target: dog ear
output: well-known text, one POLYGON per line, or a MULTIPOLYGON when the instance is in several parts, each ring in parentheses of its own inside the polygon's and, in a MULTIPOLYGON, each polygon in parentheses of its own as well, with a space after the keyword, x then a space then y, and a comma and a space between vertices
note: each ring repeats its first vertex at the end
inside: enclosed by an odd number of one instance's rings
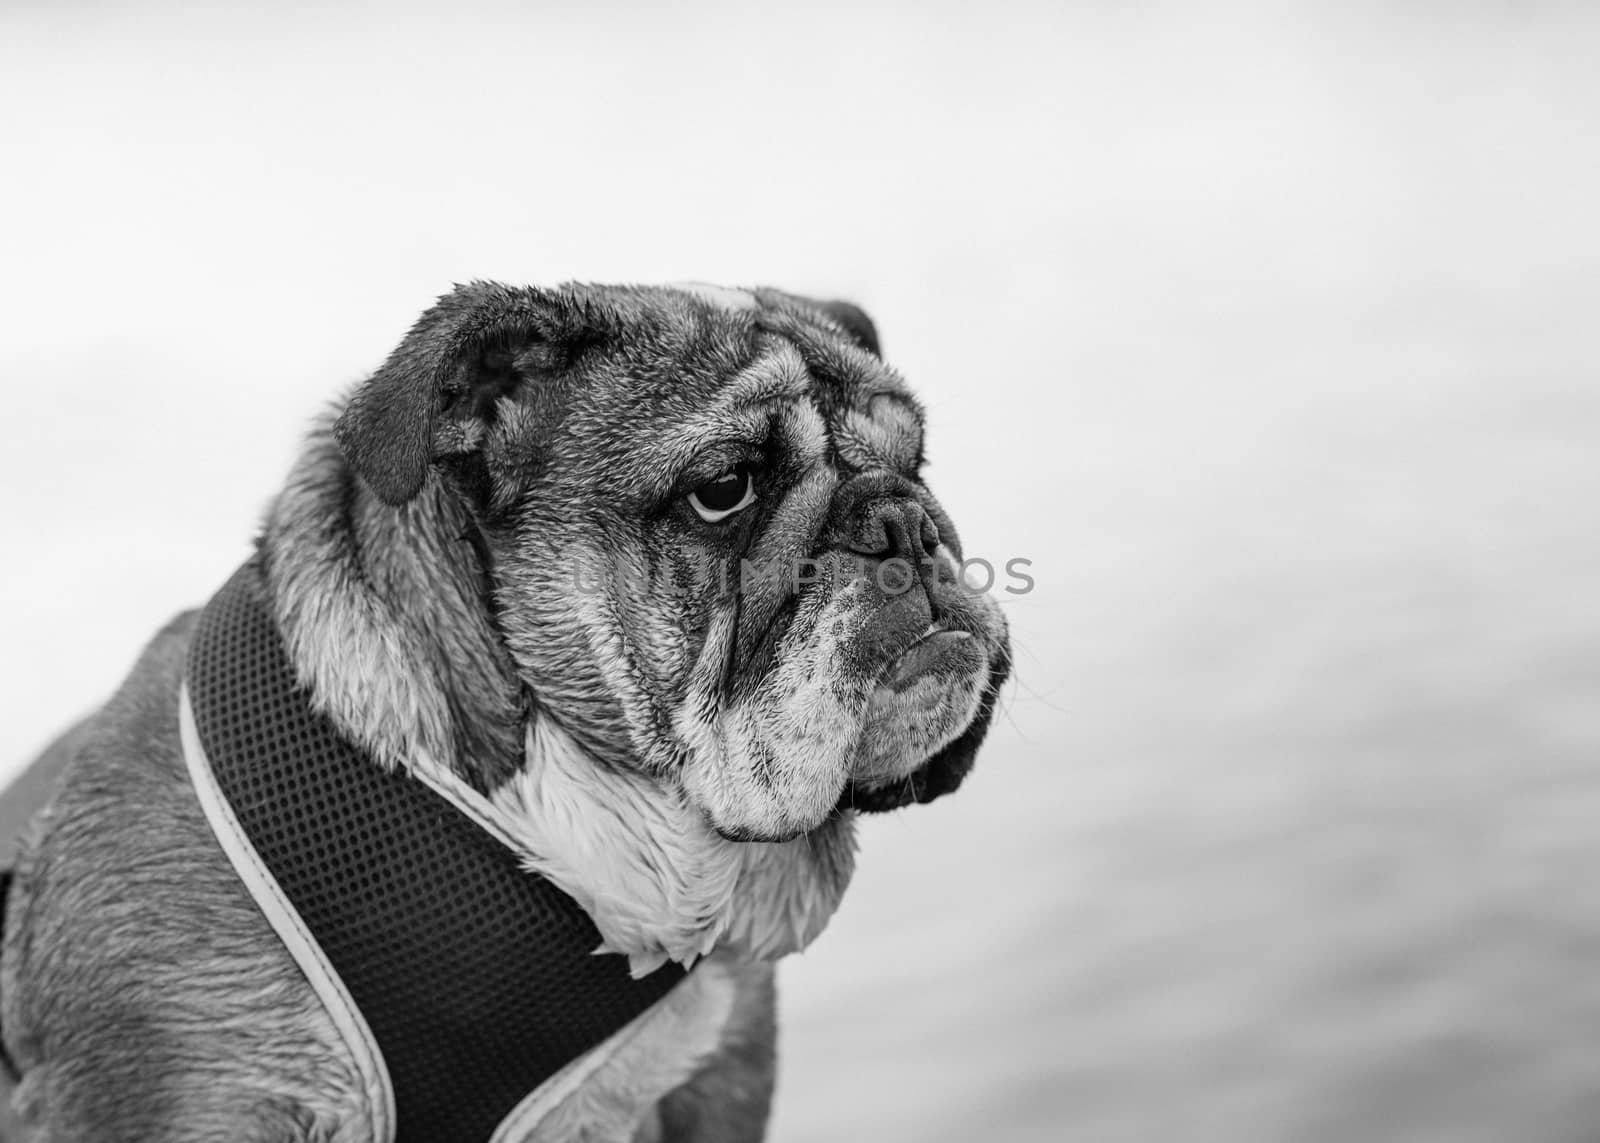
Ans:
POLYGON ((596 316, 593 305, 580 304, 565 293, 476 282, 457 287, 424 313, 375 374, 357 392, 334 425, 334 435, 350 466, 382 500, 392 505, 406 504, 421 491, 436 455, 435 443, 441 417, 447 414, 457 423, 457 437, 476 438, 501 397, 509 394, 521 380, 514 364, 519 355, 537 346, 550 346, 553 356, 591 333, 596 316))
POLYGON ((819 308, 844 329, 858 346, 881 358, 881 347, 875 324, 861 308, 849 302, 840 300, 818 302, 819 308))

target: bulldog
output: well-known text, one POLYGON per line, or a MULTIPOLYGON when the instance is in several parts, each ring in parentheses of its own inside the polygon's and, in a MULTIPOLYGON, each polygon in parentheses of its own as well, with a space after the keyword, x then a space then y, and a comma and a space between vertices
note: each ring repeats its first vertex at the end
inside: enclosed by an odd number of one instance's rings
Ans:
POLYGON ((923 415, 859 308, 762 289, 565 286, 548 290, 475 282, 441 297, 354 395, 320 419, 267 515, 253 556, 206 610, 179 616, 155 637, 115 697, 43 756, 51 798, 26 829, 5 900, 0 1015, 15 1131, 25 1141, 752 1140, 763 1137, 775 1077, 774 963, 818 936, 850 879, 857 816, 929 801, 956 789, 971 767, 1009 669, 1007 628, 993 600, 964 586, 958 533, 923 481, 923 415), (488 1092, 476 1085, 533 1027, 553 1048, 488 1092), (288 682, 257 695, 249 679, 276 669, 288 682), (257 640, 262 668, 230 666, 257 640), (550 926, 579 953, 541 947, 550 926))

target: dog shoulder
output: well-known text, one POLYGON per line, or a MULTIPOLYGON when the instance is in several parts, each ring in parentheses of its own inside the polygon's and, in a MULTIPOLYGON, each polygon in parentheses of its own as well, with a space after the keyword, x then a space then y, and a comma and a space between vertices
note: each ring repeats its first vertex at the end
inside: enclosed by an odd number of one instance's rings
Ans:
POLYGON ((256 1138, 338 1140, 360 1109, 359 1080, 332 1024, 219 848, 187 778, 179 737, 177 698, 197 613, 178 616, 154 637, 119 690, 72 738, 56 796, 34 820, 18 856, 0 965, 0 1028, 22 1078, 12 1104, 33 1138, 256 1138), (250 1107, 260 1123, 256 1132, 237 1127, 241 1107, 250 1107))
POLYGON ((776 1052, 776 1011, 775 974, 773 965, 751 965, 741 974, 739 990, 719 1044, 687 1080, 661 1100, 655 1110, 654 1121, 658 1143, 752 1143, 763 1138, 770 1110, 775 1078, 776 1052))
POLYGON ((560 1074, 538 1090, 501 1126, 501 1137, 532 1143, 585 1139, 628 1140, 632 1143, 755 1143, 763 1138, 774 1086, 776 1018, 773 965, 714 954, 647 1013, 575 1064, 576 1082, 565 1082, 560 1074))

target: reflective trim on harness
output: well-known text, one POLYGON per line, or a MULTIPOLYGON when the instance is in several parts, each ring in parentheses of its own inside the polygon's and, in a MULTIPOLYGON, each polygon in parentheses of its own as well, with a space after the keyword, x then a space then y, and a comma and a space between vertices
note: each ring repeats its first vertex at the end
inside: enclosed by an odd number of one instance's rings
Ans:
POLYGON ((187 688, 184 682, 179 695, 180 732, 185 763, 208 823, 245 886, 304 974, 335 1025, 359 1071, 374 1143, 392 1143, 395 1133, 394 1095, 390 1078, 373 1033, 319 945, 251 843, 219 787, 199 737, 187 688))

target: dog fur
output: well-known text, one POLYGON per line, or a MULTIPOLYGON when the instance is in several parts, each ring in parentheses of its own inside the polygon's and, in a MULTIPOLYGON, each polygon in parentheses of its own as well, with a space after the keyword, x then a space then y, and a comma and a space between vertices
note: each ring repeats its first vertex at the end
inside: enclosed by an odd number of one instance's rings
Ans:
MULTIPOLYGON (((636 974, 706 960, 669 997, 577 1068, 583 1079, 526 1126, 525 1139, 758 1140, 771 1098, 775 1033, 772 964, 822 930, 850 879, 856 811, 891 809, 953 791, 970 768, 1009 666, 1006 628, 993 601, 960 589, 957 533, 921 480, 922 415, 859 309, 762 290, 569 286, 547 291, 478 283, 445 295, 349 401, 320 419, 267 517, 259 545, 273 609, 297 676, 321 711, 375 759, 449 791, 536 871, 576 898, 636 974), (729 521, 706 525, 685 495, 728 470, 747 471, 756 502, 729 521), (903 591, 884 587, 883 568, 898 559, 911 571, 903 591)), ((15 873, 0 964, 0 1026, 21 1078, 11 1102, 27 1140, 365 1140, 358 1076, 330 1021, 222 854, 184 773, 176 711, 192 613, 159 633, 117 695, 75 735, 54 802, 35 820, 15 873)))

